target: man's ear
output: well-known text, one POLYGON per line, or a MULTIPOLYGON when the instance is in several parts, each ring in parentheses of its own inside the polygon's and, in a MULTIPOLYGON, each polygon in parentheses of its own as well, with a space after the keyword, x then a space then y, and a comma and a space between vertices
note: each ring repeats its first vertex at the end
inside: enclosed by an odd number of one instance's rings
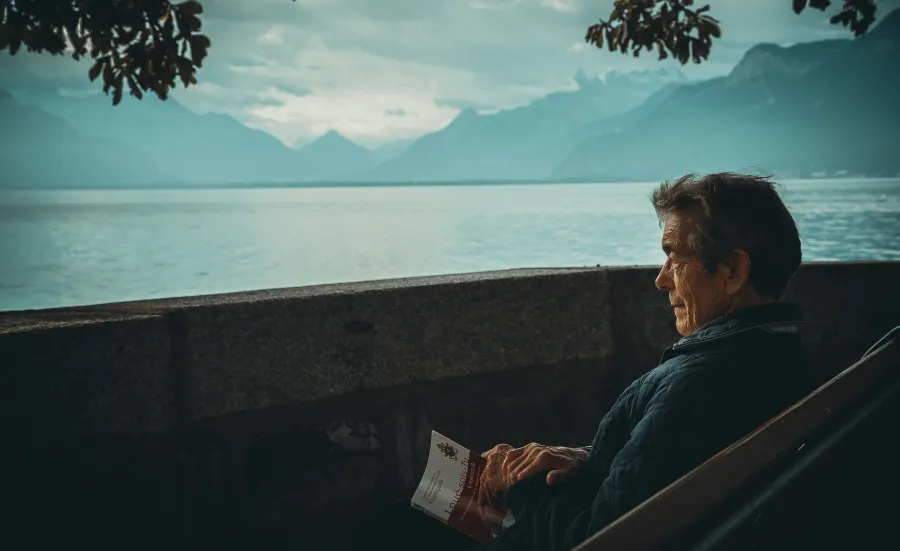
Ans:
POLYGON ((749 279, 751 268, 751 260, 749 255, 745 250, 739 249, 735 249, 731 254, 725 266, 726 270, 725 291, 729 296, 733 296, 746 287, 749 279))

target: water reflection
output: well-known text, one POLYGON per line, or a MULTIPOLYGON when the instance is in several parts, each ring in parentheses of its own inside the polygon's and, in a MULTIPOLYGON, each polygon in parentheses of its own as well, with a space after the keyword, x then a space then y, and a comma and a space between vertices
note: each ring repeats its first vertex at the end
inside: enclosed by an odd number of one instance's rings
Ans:
MULTIPOLYGON (((325 189, 0 192, 0 310, 49 307, 360 280, 524 267, 661 264, 660 231, 648 199, 654 184, 602 184, 598 185, 563 185, 360 188, 325 189)), ((806 260, 900 260, 900 180, 785 182, 785 198, 799 225, 806 260)))

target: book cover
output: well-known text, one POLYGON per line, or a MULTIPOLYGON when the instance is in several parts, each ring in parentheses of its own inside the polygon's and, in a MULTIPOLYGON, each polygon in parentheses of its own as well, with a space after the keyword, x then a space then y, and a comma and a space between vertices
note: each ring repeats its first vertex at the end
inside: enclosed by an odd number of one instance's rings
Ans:
POLYGON ((511 514, 504 509, 478 506, 477 497, 482 474, 486 465, 486 459, 479 454, 461 446, 457 443, 432 430, 429 457, 424 474, 411 500, 411 506, 481 542, 490 541, 514 522, 511 514))

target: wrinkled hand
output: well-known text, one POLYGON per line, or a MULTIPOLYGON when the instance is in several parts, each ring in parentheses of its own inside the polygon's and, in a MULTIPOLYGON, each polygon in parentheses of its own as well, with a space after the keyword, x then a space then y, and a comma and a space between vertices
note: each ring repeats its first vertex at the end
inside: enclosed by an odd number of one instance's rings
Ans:
POLYGON ((497 494, 503 491, 510 485, 503 475, 503 471, 502 466, 507 454, 514 448, 507 444, 499 444, 496 446, 480 455, 488 460, 486 466, 482 474, 477 501, 480 506, 496 506, 499 501, 497 494))
POLYGON ((488 460, 482 478, 477 499, 480 506, 496 506, 499 502, 498 495, 517 482, 542 471, 549 471, 546 477, 546 483, 553 486, 578 471, 588 454, 586 449, 551 446, 534 443, 518 448, 513 448, 507 444, 500 444, 481 455, 488 460))
POLYGON ((546 484, 551 485, 557 484, 570 475, 577 471, 588 454, 585 449, 556 446, 548 446, 536 443, 532 443, 523 447, 508 451, 505 455, 501 469, 503 478, 510 485, 543 471, 549 471, 546 477, 546 484))

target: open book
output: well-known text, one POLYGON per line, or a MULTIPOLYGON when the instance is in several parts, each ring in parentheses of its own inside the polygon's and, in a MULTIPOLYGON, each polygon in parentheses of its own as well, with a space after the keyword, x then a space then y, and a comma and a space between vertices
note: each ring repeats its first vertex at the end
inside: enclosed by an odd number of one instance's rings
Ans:
POLYGON ((478 506, 477 497, 481 477, 487 461, 478 453, 465 448, 436 432, 432 431, 429 457, 424 474, 411 500, 413 507, 462 532, 481 542, 486 542, 499 535, 503 529, 513 524, 512 514, 505 510, 478 506))

